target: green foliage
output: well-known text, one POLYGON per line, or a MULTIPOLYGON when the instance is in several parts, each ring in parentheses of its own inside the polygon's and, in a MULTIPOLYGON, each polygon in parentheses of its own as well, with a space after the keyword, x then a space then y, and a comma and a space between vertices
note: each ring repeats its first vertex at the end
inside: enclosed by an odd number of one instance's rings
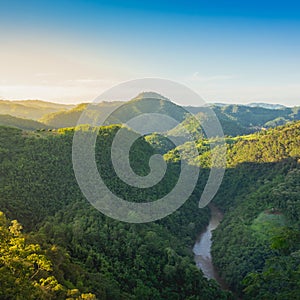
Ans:
POLYGON ((263 238, 267 238, 272 237, 275 233, 276 231, 285 226, 286 222, 285 223, 285 218, 280 211, 275 211, 274 208, 261 213, 260 213, 257 218, 253 220, 251 227, 257 234, 263 238))
MULTIPOLYGON (((155 223, 135 225, 122 223, 109 219, 94 209, 84 198, 77 186, 72 167, 71 152, 74 129, 70 128, 50 132, 26 135, 19 129, 0 127, 1 151, 1 172, 3 179, 0 183, 0 202, 2 210, 11 218, 20 220, 29 234, 30 243, 39 245, 38 256, 42 253, 49 263, 51 268, 38 284, 40 289, 58 293, 56 282, 63 287, 60 293, 71 299, 92 299, 89 293, 96 295, 97 299, 189 299, 230 299, 230 293, 221 291, 219 287, 205 279, 194 264, 190 249, 196 236, 208 223, 209 214, 207 209, 199 210, 198 205, 199 194, 205 182, 206 173, 199 177, 199 186, 191 197, 182 208, 172 215, 155 223)), ((115 125, 100 128, 96 145, 96 158, 100 173, 113 190, 131 201, 159 196, 167 192, 175 182, 179 165, 169 164, 165 181, 153 190, 142 190, 139 195, 137 190, 118 184, 117 177, 113 174, 108 156, 113 138, 120 126, 115 125)), ((154 153, 163 153, 162 149, 154 149, 141 137, 134 144, 130 154, 133 169, 141 175, 149 172, 148 159, 154 153)), ((16 289, 15 294, 22 298, 22 289, 16 289)), ((82 130, 89 134, 89 128, 82 126, 82 130)), ((33 294, 32 299, 44 299, 33 294)))
POLYGON ((14 117, 10 115, 0 115, 0 125, 3 126, 10 126, 19 128, 25 130, 37 130, 49 128, 48 126, 42 123, 35 121, 27 119, 20 118, 14 117))
MULTIPOLYGON (((215 105, 211 107, 218 118, 222 126, 225 135, 234 136, 252 133, 263 128, 268 128, 286 124, 286 123, 300 120, 299 107, 289 108, 285 107, 280 109, 257 107, 253 107, 241 105, 225 105, 221 106, 215 105)), ((209 116, 211 114, 207 112, 208 108, 204 107, 186 107, 186 109, 194 114, 200 121, 200 123, 210 122, 209 116)))
MULTIPOLYGON (((213 202, 226 212, 224 220, 214 233, 212 250, 213 260, 221 275, 233 290, 245 297, 263 299, 273 299, 271 296, 272 290, 277 292, 278 299, 296 299, 295 295, 300 293, 297 278, 299 262, 297 259, 300 247, 300 227, 299 223, 300 215, 299 165, 300 149, 300 122, 294 122, 281 127, 266 130, 253 134, 225 139, 227 146, 227 169, 220 189, 213 202), (266 280, 276 267, 273 262, 278 258, 286 265, 275 272, 277 277, 276 281, 277 287, 266 280), (270 294, 259 293, 259 286, 263 286, 270 294), (287 276, 294 278, 291 282, 287 276), (255 278, 255 284, 251 280, 255 278), (280 288, 286 284, 286 288, 280 288)), ((207 139, 201 138, 197 144, 199 155, 195 161, 190 158, 190 143, 186 143, 168 152, 164 157, 169 161, 175 162, 179 160, 179 151, 183 152, 183 157, 191 163, 204 168, 211 166, 211 152, 209 148, 207 139)), ((236 106, 236 111, 240 110, 236 106)), ((298 109, 294 113, 298 113, 298 109)))
MULTIPOLYGON (((148 224, 125 224, 106 217, 91 207, 82 194, 76 182, 72 166, 71 153, 74 130, 80 130, 89 135, 91 129, 87 125, 76 128, 68 128, 45 132, 25 133, 15 128, 0 127, 0 203, 1 209, 11 219, 18 219, 27 231, 26 237, 22 234, 20 224, 15 221, 9 224, 4 215, 0 214, 1 224, 1 257, 0 262, 1 299, 138 299, 231 299, 231 294, 221 290, 214 281, 208 281, 194 265, 190 249, 196 236, 208 224, 209 214, 207 209, 198 210, 198 201, 208 176, 211 157, 209 142, 203 137, 196 142, 200 157, 190 163, 202 166, 197 186, 190 198, 180 209, 162 220, 148 224)), ((228 150, 228 166, 223 183, 215 199, 215 204, 226 212, 224 220, 213 234, 213 261, 228 284, 246 299, 272 299, 272 294, 276 293, 276 299, 295 299, 299 292, 299 236, 300 198, 299 139, 300 122, 254 134, 226 139, 228 150)), ((119 125, 100 127, 97 139, 95 155, 99 172, 110 189, 129 201, 154 200, 168 193, 176 183, 180 166, 178 154, 179 148, 170 150, 172 144, 159 135, 138 138, 130 152, 130 162, 133 169, 139 175, 149 174, 148 158, 157 153, 164 154, 168 164, 166 177, 153 188, 139 190, 122 183, 115 173, 110 158, 110 149, 119 125)), ((266 116, 262 113, 250 118, 246 109, 240 113, 245 119, 243 125, 266 116)), ((190 143, 180 146, 184 158, 189 160, 190 143)), ((156 100, 154 110, 169 110, 168 104, 156 100)), ((221 108, 223 113, 237 114, 239 107, 221 108)), ((135 99, 136 109, 143 110, 139 99, 135 99)), ((295 109, 294 117, 299 113, 295 109)))
POLYGON ((86 107, 88 105, 84 104, 81 104, 67 111, 59 111, 48 114, 45 115, 40 118, 39 121, 48 125, 56 128, 63 127, 71 127, 76 125, 79 118, 83 111, 86 107))
MULTIPOLYGON (((274 163, 290 157, 299 158, 300 156, 300 122, 295 122, 284 126, 271 129, 244 136, 239 136, 231 138, 227 137, 225 141, 227 148, 227 165, 229 169, 243 163, 274 163)), ((199 155, 196 159, 192 159, 190 153, 192 148, 191 146, 191 142, 187 142, 168 152, 165 156, 165 160, 175 162, 179 160, 179 150, 182 154, 182 158, 186 160, 191 164, 206 168, 212 166, 211 157, 210 143, 218 142, 218 139, 211 139, 201 138, 196 143, 197 148, 199 155)))
POLYGON ((282 256, 273 258, 267 260, 263 269, 261 272, 253 272, 248 274, 243 281, 244 285, 246 286, 244 290, 245 294, 245 299, 276 299, 280 300, 289 299, 299 299, 300 284, 299 277, 300 272, 299 253, 298 256, 282 256))
POLYGON ((273 129, 252 135, 252 139, 240 137, 235 144, 234 142, 229 149, 228 162, 229 166, 233 166, 239 163, 248 162, 265 163, 272 162, 276 162, 289 157, 300 157, 300 122, 292 123, 286 126, 273 129))
MULTIPOLYGON (((133 114, 143 112, 158 112, 164 114, 176 114, 177 118, 184 122, 173 129, 169 131, 169 135, 176 137, 184 133, 186 129, 190 131, 195 139, 206 135, 199 124, 203 124, 211 122, 210 111, 207 107, 185 107, 185 109, 196 116, 192 117, 188 114, 182 115, 180 106, 176 110, 167 99, 160 95, 148 92, 150 93, 142 93, 124 105, 124 103, 116 101, 108 102, 103 102, 91 105, 87 111, 87 104, 83 103, 73 108, 57 110, 39 117, 40 121, 45 124, 56 128, 63 127, 75 127, 81 114, 84 110, 89 123, 91 124, 105 115, 105 113, 116 109, 123 104, 122 113, 114 112, 114 120, 110 120, 109 124, 114 124, 129 120, 133 114), (162 99, 165 101, 156 101, 162 99)), ((300 120, 299 107, 275 109, 269 109, 261 107, 252 107, 240 105, 232 105, 218 106, 216 105, 211 107, 218 118, 224 131, 225 135, 232 136, 242 135, 252 133, 263 128, 268 128, 283 125, 289 122, 300 120)), ((14 114, 7 111, 3 111, 6 113, 14 114)), ((30 115, 25 116, 20 116, 30 118, 30 115)))
POLYGON ((89 124, 96 124, 96 121, 100 119, 105 116, 107 112, 111 112, 114 109, 121 105, 121 102, 114 101, 116 102, 101 102, 101 103, 88 106, 86 103, 82 103, 73 108, 66 111, 61 110, 48 114, 46 114, 38 120, 43 123, 56 128, 69 127, 75 127, 81 115, 84 111, 89 124))
MULTIPOLYGON (((300 119, 300 111, 299 107, 289 108, 284 107, 279 109, 274 108, 254 107, 238 105, 226 105, 222 106, 214 105, 211 108, 219 119, 224 131, 225 135, 234 136, 251 133, 265 127, 268 128, 286 124, 300 119)), ((34 100, 20 101, 12 101, 0 100, 0 110, 2 114, 7 114, 14 117, 38 120, 48 127, 58 128, 75 126, 81 114, 87 107, 87 103, 82 103, 76 106, 34 100)), ((130 109, 126 110, 122 109, 122 115, 117 115, 115 120, 109 123, 119 123, 124 117, 126 121, 132 114, 132 112, 153 111, 163 113, 177 113, 164 97, 155 93, 147 92, 149 93, 142 93, 130 101, 130 109), (159 105, 151 104, 151 100, 164 99, 159 105)), ((178 136, 188 129, 196 139, 205 135, 196 119, 202 124, 210 121, 210 114, 207 107, 185 107, 185 109, 196 116, 191 118, 187 113, 186 119, 182 117, 182 123, 168 133, 173 136, 178 136)), ((92 105, 86 113, 90 123, 93 123, 107 112, 115 109, 124 103, 116 101, 108 102, 104 101, 96 105, 92 105)), ((31 121, 19 120, 3 120, 0 124, 14 126, 24 129, 41 128, 45 127, 37 124, 29 123, 31 121)), ((182 115, 178 114, 181 120, 182 115)))
POLYGON ((300 293, 299 274, 300 261, 299 257, 300 243, 300 195, 299 140, 299 122, 256 135, 255 139, 240 140, 229 147, 229 163, 232 167, 226 171, 225 177, 220 190, 214 202, 226 212, 224 219, 220 226, 214 231, 212 251, 213 260, 221 275, 232 288, 246 299, 296 299, 300 293))
POLYGON ((11 221, 10 225, 4 214, 0 211, 0 299, 64 299, 68 292, 66 287, 59 283, 57 279, 53 274, 53 263, 47 255, 45 250, 42 250, 39 244, 33 244, 29 242, 30 237, 25 236, 21 233, 22 227, 16 220, 11 221))

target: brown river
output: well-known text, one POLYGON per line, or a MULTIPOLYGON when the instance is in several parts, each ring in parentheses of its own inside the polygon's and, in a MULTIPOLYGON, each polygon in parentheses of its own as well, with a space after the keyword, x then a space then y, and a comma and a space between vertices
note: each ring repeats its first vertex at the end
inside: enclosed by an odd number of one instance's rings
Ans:
POLYGON ((217 207, 210 203, 209 207, 211 211, 211 218, 209 223, 205 231, 201 233, 194 246, 193 251, 195 259, 196 264, 199 269, 201 269, 205 277, 209 279, 215 279, 220 285, 223 289, 227 289, 226 285, 219 276, 217 272, 212 263, 211 253, 211 249, 212 241, 211 242, 212 235, 212 231, 217 228, 221 221, 223 217, 222 213, 217 207))

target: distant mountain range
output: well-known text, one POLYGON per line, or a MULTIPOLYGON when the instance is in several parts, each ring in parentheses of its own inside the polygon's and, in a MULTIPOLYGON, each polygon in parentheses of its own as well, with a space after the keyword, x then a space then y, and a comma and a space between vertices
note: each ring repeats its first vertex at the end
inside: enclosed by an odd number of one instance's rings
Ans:
POLYGON ((286 107, 286 106, 279 104, 262 103, 249 103, 251 104, 247 104, 247 106, 254 107, 260 107, 268 109, 285 109, 286 107))
MULTIPOLYGON (((286 107, 281 109, 275 109, 259 107, 254 106, 254 107, 242 105, 226 105, 222 106, 214 105, 210 107, 215 113, 219 120, 223 128, 225 135, 235 136, 238 135, 249 134, 264 128, 268 128, 283 125, 289 122, 300 120, 300 107, 296 107, 290 108, 286 107)), ((186 109, 192 113, 203 122, 205 121, 207 113, 205 111, 209 109, 204 107, 186 107, 186 109)))
MULTIPOLYGON (((207 110, 211 108, 215 113, 219 120, 223 128, 225 135, 233 136, 247 134, 257 131, 263 128, 275 127, 290 122, 300 120, 300 107, 295 107, 291 108, 276 104, 258 103, 252 103, 248 105, 231 105, 218 103, 210 105, 210 108, 206 107, 186 106, 185 109, 194 115, 202 122, 207 122, 207 110)), ((84 103, 77 105, 67 105, 41 101, 37 100, 17 101, 12 101, 0 100, 0 115, 9 115, 16 118, 23 118, 19 120, 10 118, 7 116, 0 116, 0 125, 6 125, 18 127, 22 129, 31 130, 45 128, 53 128, 72 127, 76 125, 81 114, 87 108, 88 104, 84 103), (31 123, 25 124, 24 118, 38 121, 39 123, 31 123)), ((138 111, 142 112, 145 107, 153 112, 160 113, 166 113, 173 108, 162 101, 154 103, 151 99, 168 100, 168 99, 154 92, 146 92, 140 94, 129 102, 130 106, 124 108, 122 114, 115 113, 113 123, 120 123, 129 119, 133 111, 138 111)), ((114 110, 124 102, 102 102, 93 106, 97 110, 97 114, 105 113, 110 110, 114 110)), ((192 119, 187 117, 182 124, 172 130, 171 134, 175 136, 182 132, 182 126, 187 126, 191 128, 195 125, 192 119)), ((94 122, 95 112, 89 113, 90 122, 94 122)), ((201 132, 200 128, 195 131, 201 132)))
MULTIPOLYGON (((262 103, 258 102, 254 102, 254 103, 245 104, 245 105, 240 104, 240 106, 257 107, 259 107, 267 109, 285 109, 286 107, 286 106, 279 104, 262 103)), ((230 104, 222 103, 214 103, 211 105, 223 107, 225 106, 227 106, 230 104)))
POLYGON ((0 100, 0 114, 8 114, 17 117, 30 119, 34 120, 38 120, 46 114, 47 114, 59 111, 65 111, 76 106, 74 105, 68 105, 49 102, 38 100, 22 100, 14 101, 4 100, 0 100))

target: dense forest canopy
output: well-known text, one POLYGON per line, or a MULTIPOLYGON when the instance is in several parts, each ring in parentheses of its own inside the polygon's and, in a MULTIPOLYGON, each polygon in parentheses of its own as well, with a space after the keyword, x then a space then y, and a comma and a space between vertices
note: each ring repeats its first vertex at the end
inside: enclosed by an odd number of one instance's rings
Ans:
POLYGON ((47 129, 51 129, 52 127, 40 122, 29 119, 20 118, 9 115, 0 115, 0 125, 5 126, 7 126, 19 128, 25 130, 36 130, 47 129))
MULTIPOLYGON (((41 123, 6 116, 1 118, 11 127, 0 126, 0 252, 0 299, 7 299, 234 299, 237 295, 245 299, 298 299, 300 292, 300 235, 300 125, 298 108, 267 109, 259 107, 215 106, 214 110, 228 135, 225 139, 227 147, 227 167, 222 185, 213 201, 225 214, 223 221, 213 234, 212 258, 219 272, 235 295, 222 289, 215 281, 206 279, 194 264, 191 249, 196 236, 207 226, 210 216, 209 208, 198 209, 199 198, 208 177, 211 164, 210 142, 197 127, 194 131, 199 154, 196 159, 190 160, 190 144, 186 143, 178 147, 189 164, 200 166, 200 173, 195 191, 183 206, 171 215, 161 220, 146 224, 129 224, 116 221, 105 216, 92 207, 82 194, 76 182, 72 165, 72 142, 75 128, 73 126, 85 105, 74 107, 63 107, 68 111, 58 112, 59 107, 44 118, 45 123, 59 127, 66 124, 71 127, 58 129, 38 127, 41 123), (267 127, 252 134, 257 128, 267 127)), ((100 126, 97 138, 95 156, 99 172, 109 187, 117 194, 130 201, 155 200, 157 196, 165 195, 176 183, 180 166, 179 151, 171 142, 161 135, 154 134, 138 138, 130 152, 131 165, 136 174, 144 175, 149 172, 148 158, 153 154, 162 153, 169 166, 166 175, 160 183, 153 188, 139 190, 122 183, 115 173, 109 156, 111 144, 121 125, 100 126)), ((183 123, 167 133, 176 136, 181 132, 183 126, 193 129, 194 124, 183 118, 183 123)), ((141 99, 135 98, 134 105, 138 110, 141 99)), ((201 120, 206 121, 202 111, 198 110, 201 120)), ((157 107, 157 111, 169 109, 165 106, 157 107)), ((104 107, 113 104, 103 103, 104 107)))
MULTIPOLYGON (((54 276, 63 289, 61 296, 50 296, 54 299, 64 296, 70 290, 78 289, 82 293, 91 293, 102 299, 230 299, 230 294, 221 290, 216 283, 209 282, 194 265, 189 247, 195 237, 207 224, 209 217, 208 209, 199 210, 197 206, 198 202, 197 190, 180 210, 161 221, 148 224, 132 225, 111 220, 97 211, 85 200, 76 183, 72 167, 71 155, 72 139, 74 130, 70 129, 48 132, 30 132, 26 133, 14 128, 0 127, 1 149, 1 172, 3 179, 1 183, 1 208, 10 220, 16 219, 24 226, 24 230, 41 245, 41 249, 46 252, 54 246, 67 255, 53 270, 49 270, 49 276, 54 276)), ((145 140, 141 138, 135 146, 134 153, 141 172, 147 171, 147 160, 140 155, 147 157, 153 149, 145 140)), ((98 144, 105 151, 119 126, 113 125, 99 129, 98 144)), ((137 191, 123 188, 119 192, 135 202, 137 191)), ((106 174, 110 168, 109 163, 99 157, 99 162, 106 174)), ((169 184, 164 184, 158 187, 157 193, 164 193, 169 184)), ((107 176, 107 181, 113 186, 116 178, 107 176)), ((171 182, 175 172, 166 177, 171 182)), ((8 288, 13 288, 14 281, 12 280, 8 288)), ((147 194, 152 191, 142 191, 147 194)))

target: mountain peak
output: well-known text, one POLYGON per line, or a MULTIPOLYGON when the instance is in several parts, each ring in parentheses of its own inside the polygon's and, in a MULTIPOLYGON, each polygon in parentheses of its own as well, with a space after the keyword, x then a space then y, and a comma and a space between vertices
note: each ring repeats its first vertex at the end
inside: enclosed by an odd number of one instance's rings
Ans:
POLYGON ((152 91, 148 91, 146 92, 142 92, 136 96, 133 100, 140 100, 149 98, 152 99, 158 99, 170 101, 169 99, 165 97, 158 93, 152 91))

